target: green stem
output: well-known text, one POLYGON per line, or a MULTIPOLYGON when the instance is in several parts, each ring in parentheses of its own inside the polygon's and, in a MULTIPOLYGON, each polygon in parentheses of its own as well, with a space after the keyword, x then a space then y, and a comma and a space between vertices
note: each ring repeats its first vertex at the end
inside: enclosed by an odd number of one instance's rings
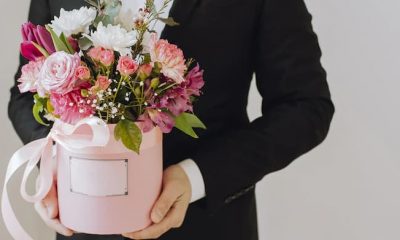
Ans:
POLYGON ((118 94, 120 88, 123 81, 125 81, 125 77, 121 76, 120 75, 120 79, 117 87, 117 90, 114 94, 113 99, 113 103, 115 103, 116 98, 118 94))

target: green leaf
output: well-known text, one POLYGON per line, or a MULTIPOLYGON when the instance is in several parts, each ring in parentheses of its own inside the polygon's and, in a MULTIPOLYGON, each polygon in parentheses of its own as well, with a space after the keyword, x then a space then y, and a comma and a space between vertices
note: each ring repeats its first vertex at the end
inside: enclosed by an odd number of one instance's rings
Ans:
POLYGON ((206 128, 204 124, 193 114, 185 112, 175 118, 175 127, 190 136, 194 138, 198 138, 198 136, 193 129, 194 128, 200 128, 204 129, 206 128))
POLYGON ((46 124, 42 119, 40 115, 40 113, 44 111, 44 106, 48 105, 46 104, 47 100, 43 98, 40 98, 37 94, 35 95, 34 96, 35 103, 32 110, 32 112, 34 117, 37 122, 45 126, 49 126, 49 124, 46 124))
POLYGON ((157 19, 164 23, 168 26, 175 27, 173 26, 178 26, 181 25, 177 22, 171 17, 166 18, 158 17, 157 19))
POLYGON ((108 15, 106 15, 101 19, 101 23, 102 22, 104 26, 108 26, 109 24, 113 24, 114 20, 112 19, 114 18, 108 15))
POLYGON ((101 22, 104 25, 102 26, 107 26, 109 24, 113 24, 113 18, 110 17, 110 16, 102 14, 103 15, 98 15, 94 21, 94 25, 97 29, 99 23, 101 22))
POLYGON ((206 129, 206 127, 202 121, 195 115, 190 113, 182 113, 184 114, 186 119, 193 128, 197 128, 206 129))
POLYGON ((142 140, 142 133, 139 127, 132 121, 131 121, 124 119, 119 122, 116 126, 114 130, 114 136, 117 141, 121 140, 125 147, 126 147, 131 150, 132 150, 138 154, 140 153, 140 147, 142 140))
POLYGON ((69 42, 65 36, 63 32, 62 34, 61 32, 60 39, 64 44, 67 48, 68 50, 71 54, 76 52, 74 51, 76 50, 74 50, 69 42))
POLYGON ((78 40, 78 44, 80 49, 86 51, 84 50, 88 50, 91 47, 92 43, 92 42, 89 38, 85 37, 83 37, 78 40))
POLYGON ((68 48, 60 38, 53 30, 49 25, 46 25, 46 29, 50 32, 54 45, 56 49, 56 51, 63 51, 69 53, 71 53, 68 48))

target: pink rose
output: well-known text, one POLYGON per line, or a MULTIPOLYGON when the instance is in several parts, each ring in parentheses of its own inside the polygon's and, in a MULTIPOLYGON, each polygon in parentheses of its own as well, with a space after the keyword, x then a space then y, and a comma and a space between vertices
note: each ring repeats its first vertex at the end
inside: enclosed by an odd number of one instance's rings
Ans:
POLYGON ((84 66, 80 66, 76 69, 75 73, 75 77, 78 79, 83 80, 87 80, 89 79, 91 75, 90 76, 90 71, 88 67, 84 66))
POLYGON ((127 56, 122 56, 119 60, 118 62, 117 69, 123 76, 128 76, 134 73, 135 73, 138 68, 138 65, 136 61, 131 58, 127 56))
POLYGON ((170 43, 166 40, 161 39, 157 41, 157 35, 152 33, 151 37, 149 49, 152 62, 156 62, 161 64, 161 72, 167 77, 173 80, 178 83, 185 81, 184 74, 187 68, 182 50, 175 45, 170 43))
POLYGON ((90 49, 87 54, 93 60, 102 64, 108 67, 112 65, 115 59, 114 51, 112 50, 105 49, 101 47, 94 47, 90 49))
POLYGON ((138 70, 138 74, 142 74, 146 77, 148 77, 151 73, 153 68, 151 64, 143 64, 145 65, 141 65, 138 70))
POLYGON ((73 90, 77 79, 75 75, 76 69, 80 66, 81 60, 78 54, 72 55, 61 51, 53 54, 48 57, 45 61, 39 75, 39 84, 48 92, 62 94, 64 94, 73 90))
POLYGON ((105 76, 99 75, 95 84, 95 88, 98 88, 102 90, 106 90, 109 86, 111 84, 111 80, 109 79, 105 76))
POLYGON ((90 116, 94 113, 94 109, 91 105, 90 99, 86 98, 81 95, 81 90, 77 89, 72 91, 65 94, 61 94, 53 93, 50 97, 50 101, 54 109, 53 114, 59 116, 62 121, 66 123, 73 124, 77 123, 80 120, 90 116))
POLYGON ((90 58, 95 61, 99 61, 100 59, 100 55, 103 49, 102 47, 94 47, 90 49, 87 54, 90 58))
POLYGON ((22 67, 21 72, 21 76, 18 80, 19 84, 18 87, 21 93, 28 92, 36 92, 39 86, 38 86, 37 82, 39 78, 39 74, 44 62, 44 58, 40 58, 39 60, 35 61, 31 61, 27 64, 22 67))
POLYGON ((114 51, 112 50, 103 49, 100 53, 99 58, 100 63, 107 67, 111 66, 113 63, 115 58, 114 55, 114 51))

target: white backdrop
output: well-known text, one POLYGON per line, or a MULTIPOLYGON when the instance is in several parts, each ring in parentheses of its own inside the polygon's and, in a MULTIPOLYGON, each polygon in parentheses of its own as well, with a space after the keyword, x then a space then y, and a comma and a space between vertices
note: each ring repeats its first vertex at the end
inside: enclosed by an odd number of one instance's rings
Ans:
MULTIPOLYGON (((307 4, 314 17, 314 26, 319 35, 324 55, 323 63, 328 72, 330 86, 337 110, 328 139, 318 148, 296 161, 283 171, 269 175, 257 186, 259 217, 260 240, 400 240, 399 222, 400 214, 400 191, 398 187, 400 180, 400 141, 398 135, 400 131, 400 102, 399 98, 400 80, 400 23, 400 0, 324 0, 307 0, 307 4)), ((29 0, 7 1, 1 0, 2 12, 0 16, 1 31, 0 44, 1 55, 0 62, 0 144, 1 158, 0 165, 2 182, 8 160, 14 150, 21 145, 9 123, 6 113, 6 107, 9 96, 8 92, 17 63, 17 51, 20 40, 19 29, 20 24, 25 21, 29 0)), ((18 195, 16 180, 10 186, 15 208, 24 225, 39 240, 51 240, 54 235, 41 222, 30 205, 23 202, 18 195)), ((253 85, 250 98, 249 113, 252 119, 260 114, 260 98, 253 85)), ((11 239, 1 222, 0 227, 0 239, 11 239)))

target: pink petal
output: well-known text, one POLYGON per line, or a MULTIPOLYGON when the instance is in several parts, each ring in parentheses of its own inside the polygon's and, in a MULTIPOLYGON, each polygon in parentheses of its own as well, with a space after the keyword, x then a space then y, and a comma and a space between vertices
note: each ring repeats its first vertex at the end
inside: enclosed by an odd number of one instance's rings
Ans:
POLYGON ((41 57, 43 57, 43 54, 34 46, 32 42, 25 41, 23 42, 22 42, 20 47, 21 55, 25 57, 27 60, 31 61, 35 61, 41 57))
POLYGON ((167 133, 171 132, 172 128, 174 127, 175 123, 174 119, 167 113, 163 112, 160 112, 156 110, 151 109, 150 111, 149 109, 149 115, 152 121, 160 128, 163 133, 167 133))
POLYGON ((50 54, 54 53, 56 50, 52 39, 50 34, 47 30, 47 29, 42 26, 38 25, 40 26, 37 26, 37 40, 39 45, 41 46, 50 54))

